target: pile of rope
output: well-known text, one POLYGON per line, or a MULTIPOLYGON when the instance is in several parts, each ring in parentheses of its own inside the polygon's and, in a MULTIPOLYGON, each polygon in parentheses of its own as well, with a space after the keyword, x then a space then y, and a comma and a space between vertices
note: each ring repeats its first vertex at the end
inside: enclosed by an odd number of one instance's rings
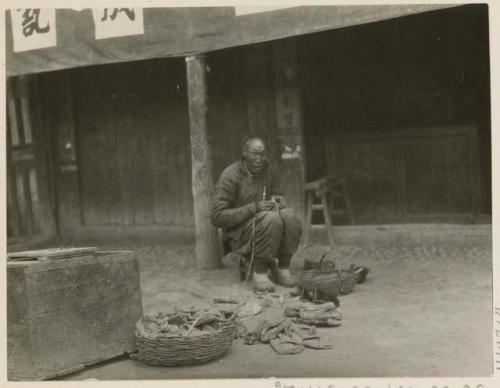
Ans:
POLYGON ((235 317, 233 313, 227 312, 223 312, 214 308, 203 308, 205 309, 179 310, 173 313, 169 313, 159 312, 153 315, 145 315, 136 323, 136 331, 138 335, 150 339, 155 339, 159 337, 178 337, 197 336, 214 333, 221 329, 221 325, 226 322, 233 320, 235 317))

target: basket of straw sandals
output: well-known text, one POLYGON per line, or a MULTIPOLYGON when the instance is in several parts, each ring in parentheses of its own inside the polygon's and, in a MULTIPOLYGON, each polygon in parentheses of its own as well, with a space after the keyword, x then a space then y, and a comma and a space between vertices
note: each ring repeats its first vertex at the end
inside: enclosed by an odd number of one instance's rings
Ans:
POLYGON ((317 294, 327 295, 331 297, 335 297, 339 295, 345 295, 351 293, 359 278, 359 273, 347 270, 340 270, 334 269, 334 266, 325 267, 324 262, 326 254, 322 256, 317 269, 311 269, 302 271, 298 277, 298 281, 303 293, 306 292, 312 292, 315 300, 317 294))
POLYGON ((236 335, 235 315, 231 313, 221 312, 215 309, 205 309, 203 310, 179 311, 170 314, 162 313, 144 316, 137 322, 135 332, 137 352, 131 355, 131 358, 155 366, 175 366, 192 365, 209 361, 222 357, 231 345, 236 335))

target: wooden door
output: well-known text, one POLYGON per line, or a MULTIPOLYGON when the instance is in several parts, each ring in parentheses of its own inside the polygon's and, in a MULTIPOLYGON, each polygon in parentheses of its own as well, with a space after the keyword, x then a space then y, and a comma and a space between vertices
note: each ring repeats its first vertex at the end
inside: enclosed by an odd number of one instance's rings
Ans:
POLYGON ((45 150, 43 146, 42 122, 36 97, 36 89, 33 78, 9 78, 7 85, 7 228, 8 244, 28 243, 43 240, 54 236, 56 232, 53 213, 49 200, 49 173, 45 150))

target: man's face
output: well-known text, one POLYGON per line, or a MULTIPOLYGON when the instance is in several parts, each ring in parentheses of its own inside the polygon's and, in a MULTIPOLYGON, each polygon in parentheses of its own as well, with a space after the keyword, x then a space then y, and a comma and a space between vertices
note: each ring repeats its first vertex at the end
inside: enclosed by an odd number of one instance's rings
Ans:
POLYGON ((267 163, 267 150, 265 145, 263 141, 259 139, 251 139, 247 144, 244 149, 243 154, 247 168, 253 174, 260 174, 264 169, 267 163))

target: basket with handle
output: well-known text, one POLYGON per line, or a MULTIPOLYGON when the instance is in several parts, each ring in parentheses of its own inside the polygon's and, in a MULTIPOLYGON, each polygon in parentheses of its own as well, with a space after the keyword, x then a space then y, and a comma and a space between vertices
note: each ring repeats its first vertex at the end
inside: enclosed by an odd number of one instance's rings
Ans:
POLYGON ((187 335, 180 335, 176 336, 159 334, 153 337, 145 335, 139 330, 135 331, 137 352, 130 357, 153 366, 184 366, 202 363, 222 357, 230 347, 236 335, 236 329, 234 317, 226 320, 220 321, 216 331, 193 336, 187 335))
POLYGON ((327 254, 324 254, 321 258, 318 269, 305 270, 300 273, 298 281, 301 288, 306 291, 311 291, 314 293, 321 293, 331 296, 344 295, 349 294, 357 283, 359 277, 358 273, 353 272, 346 270, 327 269, 324 268, 324 260, 327 254))

